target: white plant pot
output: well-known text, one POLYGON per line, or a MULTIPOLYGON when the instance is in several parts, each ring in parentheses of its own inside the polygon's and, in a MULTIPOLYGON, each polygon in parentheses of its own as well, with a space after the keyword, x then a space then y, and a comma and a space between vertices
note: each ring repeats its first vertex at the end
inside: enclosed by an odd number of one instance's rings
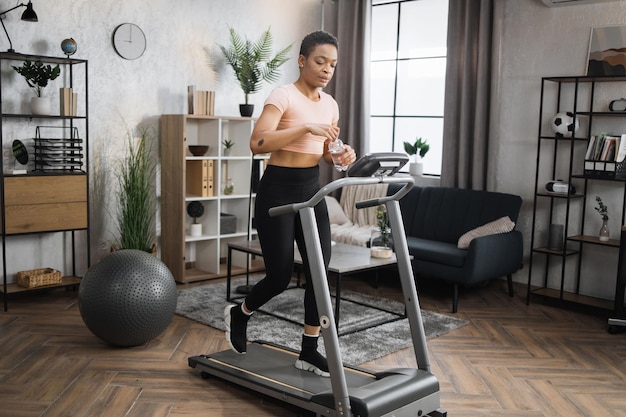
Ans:
POLYGON ((393 252, 391 248, 385 247, 371 247, 371 256, 375 258, 379 258, 386 259, 391 258, 393 252))
POLYGON ((51 115, 51 101, 49 97, 38 97, 36 96, 31 98, 31 113, 34 115, 51 115))
POLYGON ((410 162, 409 167, 409 171, 410 175, 417 176, 421 176, 423 173, 423 164, 420 162, 410 162))
POLYGON ((191 224, 190 226, 190 230, 191 236, 201 236, 202 234, 202 224, 191 224))

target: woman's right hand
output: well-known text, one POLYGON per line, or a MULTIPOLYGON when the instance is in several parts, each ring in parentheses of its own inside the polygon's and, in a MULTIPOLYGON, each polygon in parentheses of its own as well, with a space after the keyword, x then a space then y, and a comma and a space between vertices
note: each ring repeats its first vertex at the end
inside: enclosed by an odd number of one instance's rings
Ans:
POLYGON ((307 124, 307 127, 310 133, 317 136, 322 136, 332 141, 336 140, 339 136, 340 128, 334 125, 318 124, 307 124))

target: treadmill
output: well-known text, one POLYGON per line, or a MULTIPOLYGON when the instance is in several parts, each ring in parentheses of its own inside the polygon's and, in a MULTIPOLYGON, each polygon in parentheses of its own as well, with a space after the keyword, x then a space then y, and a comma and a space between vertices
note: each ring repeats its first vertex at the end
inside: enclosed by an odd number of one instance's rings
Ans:
POLYGON ((346 177, 334 181, 323 187, 307 201, 271 208, 268 214, 275 216, 295 212, 299 212, 304 233, 306 249, 309 255, 311 272, 321 326, 321 331, 328 361, 330 377, 320 377, 311 372, 295 369, 294 364, 298 356, 296 351, 263 341, 256 341, 248 345, 246 354, 238 354, 231 350, 188 358, 189 366, 200 371, 203 378, 213 376, 267 395, 313 412, 319 416, 382 416, 409 417, 422 416, 445 417, 448 413, 440 408, 439 382, 431 372, 420 308, 398 200, 408 193, 415 183, 411 176, 393 176, 409 160, 405 153, 384 152, 364 155, 349 168, 346 177), (315 217, 314 207, 332 192, 346 186, 381 183, 400 183, 405 185, 394 194, 356 203, 357 209, 385 204, 391 226, 405 306, 411 332, 414 352, 418 368, 399 368, 376 372, 342 364, 333 310, 315 217))

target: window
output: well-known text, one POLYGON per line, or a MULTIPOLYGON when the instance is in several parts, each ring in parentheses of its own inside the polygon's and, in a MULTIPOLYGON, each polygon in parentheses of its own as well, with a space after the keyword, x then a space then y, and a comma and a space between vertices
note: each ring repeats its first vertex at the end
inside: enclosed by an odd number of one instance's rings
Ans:
POLYGON ((373 0, 372 11, 370 105, 370 135, 369 152, 404 151, 403 141, 414 142, 418 136, 427 139, 430 146, 429 153, 423 161, 425 174, 441 175, 446 54, 448 1, 438 0, 373 0))

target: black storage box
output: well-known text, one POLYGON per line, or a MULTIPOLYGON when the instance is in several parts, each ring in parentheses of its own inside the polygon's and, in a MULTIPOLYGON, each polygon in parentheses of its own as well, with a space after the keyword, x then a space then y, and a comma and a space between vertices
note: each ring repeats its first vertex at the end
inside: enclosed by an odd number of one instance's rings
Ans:
POLYGON ((236 225, 237 221, 236 216, 231 214, 225 213, 220 213, 220 234, 231 234, 236 232, 236 225))

